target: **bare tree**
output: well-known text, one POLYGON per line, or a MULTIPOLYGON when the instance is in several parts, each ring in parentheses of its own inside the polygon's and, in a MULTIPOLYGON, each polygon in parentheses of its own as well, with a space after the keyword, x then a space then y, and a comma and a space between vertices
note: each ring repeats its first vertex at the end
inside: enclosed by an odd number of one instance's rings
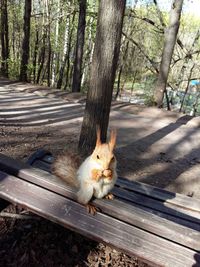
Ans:
POLYGON ((82 66, 83 51, 84 45, 84 41, 86 18, 86 0, 79 0, 79 19, 77 32, 76 51, 74 65, 73 79, 72 86, 72 92, 80 92, 81 86, 82 66))
POLYGON ((173 53, 179 28, 181 13, 183 4, 183 0, 173 0, 172 5, 170 12, 170 14, 169 25, 165 32, 164 44, 159 72, 154 96, 155 102, 158 107, 162 107, 163 100, 167 82, 168 78, 169 71, 173 53))
POLYGON ((96 132, 96 126, 99 125, 101 130, 102 135, 101 136, 102 142, 106 141, 110 110, 115 76, 119 55, 123 21, 126 0, 101 0, 99 6, 96 37, 90 76, 90 81, 84 117, 81 132, 79 143, 79 150, 82 152, 89 152, 95 146, 96 132))
POLYGON ((31 9, 32 1, 30 0, 25 0, 24 17, 24 36, 22 46, 22 55, 20 71, 20 80, 22 81, 26 81, 28 80, 27 73, 29 57, 29 50, 30 32, 30 25, 31 13, 31 9))

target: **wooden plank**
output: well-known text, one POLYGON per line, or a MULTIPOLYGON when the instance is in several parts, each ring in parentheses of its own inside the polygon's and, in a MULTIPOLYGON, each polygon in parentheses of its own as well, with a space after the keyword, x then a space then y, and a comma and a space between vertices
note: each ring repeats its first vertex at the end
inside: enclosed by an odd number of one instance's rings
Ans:
POLYGON ((129 181, 125 179, 120 177, 120 179, 118 179, 117 184, 118 186, 127 190, 137 192, 151 197, 160 200, 176 205, 182 208, 194 211, 200 213, 200 200, 195 198, 193 198, 177 193, 170 192, 165 190, 148 185, 134 181, 129 181))
POLYGON ((79 204, 54 193, 12 176, 4 173, 0 171, 0 196, 9 201, 25 206, 38 215, 76 231, 90 238, 109 244, 126 252, 127 254, 136 256, 146 262, 154 266, 170 266, 183 267, 199 266, 200 262, 200 254, 189 249, 163 239, 135 227, 126 224, 118 220, 100 213, 98 213, 94 216, 87 214, 86 209, 79 204))
MULTIPOLYGON (((179 218, 182 218, 189 221, 193 222, 200 223, 200 213, 195 211, 189 210, 169 202, 162 202, 150 197, 151 196, 146 196, 137 192, 134 192, 134 190, 126 190, 122 187, 116 187, 115 185, 115 187, 112 191, 114 194, 116 196, 132 203, 143 206, 143 207, 152 208, 157 211, 172 215, 179 218)), ((34 168, 35 167, 41 169, 48 172, 50 168, 49 164, 40 160, 38 160, 33 163, 34 168)))
POLYGON ((200 222, 200 214, 192 211, 189 211, 171 204, 172 203, 161 202, 151 198, 134 192, 130 192, 121 188, 114 187, 113 191, 114 195, 119 196, 123 199, 129 202, 138 204, 139 205, 146 207, 152 208, 160 212, 163 212, 170 215, 187 220, 191 222, 195 222, 199 224, 200 222))
MULTIPOLYGON (((151 208, 145 208, 133 203, 126 203, 122 202, 119 198, 111 202, 104 200, 94 200, 95 205, 99 207, 104 213, 109 214, 114 217, 122 220, 131 224, 155 234, 172 240, 187 247, 190 247, 196 250, 200 250, 200 225, 198 220, 198 224, 189 222, 189 221, 177 218, 173 216, 167 215, 162 212, 157 212, 151 208)), ((28 165, 29 169, 23 169, 19 170, 18 176, 26 180, 49 189, 55 192, 72 199, 76 199, 75 191, 71 188, 65 185, 66 184, 56 177, 48 173, 41 170, 32 168, 28 165)), ((119 197, 120 196, 121 192, 118 192, 119 197)), ((133 199, 133 194, 131 194, 131 195, 133 199)), ((114 191, 114 193, 118 193, 114 191)))
MULTIPOLYGON (((116 183, 116 185, 127 190, 132 192, 136 192, 152 198, 166 202, 177 206, 183 209, 189 210, 200 213, 200 200, 198 199, 189 197, 181 194, 168 191, 165 190, 161 188, 159 188, 139 182, 135 181, 130 181, 121 177, 119 177, 116 183)), ((50 171, 50 165, 47 165, 52 163, 54 159, 53 156, 49 155, 45 155, 40 158, 40 160, 46 163, 42 164, 44 163, 39 164, 39 162, 36 164, 39 166, 43 169, 47 171, 50 171)))

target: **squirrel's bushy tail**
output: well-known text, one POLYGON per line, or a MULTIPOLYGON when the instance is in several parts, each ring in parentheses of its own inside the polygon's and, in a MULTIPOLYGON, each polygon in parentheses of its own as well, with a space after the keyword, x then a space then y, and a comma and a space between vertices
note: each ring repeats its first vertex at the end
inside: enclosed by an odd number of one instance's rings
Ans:
POLYGON ((74 187, 78 188, 79 185, 76 177, 76 173, 80 165, 80 157, 77 155, 69 152, 58 156, 55 160, 52 165, 52 173, 57 176, 63 180, 68 184, 74 187))

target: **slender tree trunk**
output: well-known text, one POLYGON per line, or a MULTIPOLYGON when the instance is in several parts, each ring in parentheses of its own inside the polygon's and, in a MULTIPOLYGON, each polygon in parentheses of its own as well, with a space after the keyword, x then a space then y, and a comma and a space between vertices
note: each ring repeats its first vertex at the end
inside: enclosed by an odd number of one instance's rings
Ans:
POLYGON ((134 71, 132 83, 131 88, 131 97, 133 95, 134 85, 135 85, 136 77, 138 73, 137 71, 138 70, 134 71))
POLYGON ((47 84, 49 88, 51 85, 51 55, 52 53, 51 48, 51 44, 50 35, 47 36, 49 37, 48 44, 48 54, 47 69, 47 84))
MULTIPOLYGON (((56 81, 55 82, 56 72, 56 63, 58 56, 57 48, 58 46, 59 27, 59 19, 58 17, 56 21, 55 34, 55 43, 54 47, 56 47, 53 49, 57 51, 52 51, 53 55, 52 64, 52 78, 51 85, 54 86, 56 81)), ((60 0, 57 0, 57 13, 59 16, 60 12, 60 0)))
POLYGON ((25 82, 28 80, 27 75, 28 66, 29 56, 29 50, 30 32, 30 28, 31 10, 31 0, 25 0, 24 18, 24 36, 22 46, 22 55, 20 71, 20 80, 25 82))
POLYGON ((39 39, 39 33, 37 28, 36 33, 36 37, 34 50, 33 61, 33 78, 35 84, 36 81, 36 71, 37 57, 38 53, 39 39))
POLYGON ((77 33, 76 49, 74 65, 73 79, 72 86, 72 92, 80 92, 81 86, 82 66, 83 51, 84 45, 85 26, 86 22, 86 7, 87 1, 85 0, 79 0, 79 19, 77 33))
MULTIPOLYGON (((115 97, 116 100, 120 92, 121 77, 125 63, 127 56, 129 44, 129 40, 128 40, 125 45, 125 47, 123 55, 121 59, 121 63, 119 65, 118 79, 117 86, 117 91, 115 97)), ((125 85, 125 82, 124 83, 125 85)))
POLYGON ((43 37, 43 43, 40 54, 38 62, 39 68, 38 70, 36 83, 39 83, 42 70, 44 65, 45 57, 45 49, 46 51, 45 46, 46 35, 44 32, 43 37))
MULTIPOLYGON (((92 15, 89 19, 88 24, 88 32, 87 45, 85 53, 85 60, 82 72, 81 85, 82 86, 84 86, 87 82, 88 84, 88 75, 90 67, 92 61, 92 57, 94 48, 94 41, 92 37, 93 30, 94 24, 94 18, 92 15)), ((94 11, 96 6, 93 2, 93 9, 94 11)))
POLYGON ((120 93, 120 90, 121 76, 123 68, 123 67, 121 64, 119 70, 118 74, 117 85, 117 89, 115 97, 115 99, 117 99, 120 93))
POLYGON ((75 13, 74 11, 72 18, 71 22, 70 23, 70 19, 71 18, 67 19, 65 33, 65 39, 63 57, 63 61, 62 61, 59 73, 59 76, 57 84, 57 88, 61 89, 63 80, 64 72, 67 63, 66 80, 66 88, 68 84, 69 68, 70 60, 71 44, 72 36, 74 28, 75 13))
POLYGON ((4 23, 5 19, 5 6, 4 2, 6 2, 2 0, 1 5, 1 55, 2 59, 1 66, 1 74, 4 76, 6 76, 6 68, 5 64, 6 60, 5 51, 5 21, 4 23))
POLYGON ((182 111, 185 100, 186 95, 189 89, 189 87, 192 75, 193 70, 195 66, 195 64, 193 64, 190 70, 188 79, 186 88, 185 89, 184 95, 182 99, 179 111, 180 113, 182 111))
POLYGON ((16 43, 15 30, 14 31, 15 27, 14 19, 13 18, 12 25, 12 29, 13 27, 12 32, 12 51, 14 60, 15 62, 16 54, 15 49, 16 43))
POLYGON ((59 71, 59 75, 57 83, 57 86, 56 86, 59 90, 62 86, 63 78, 64 74, 64 70, 66 65, 68 55, 67 51, 68 52, 69 37, 69 33, 70 19, 68 16, 66 20, 65 35, 64 41, 63 54, 63 60, 62 58, 61 66, 59 71))
POLYGON ((2 58, 1 73, 3 76, 8 77, 8 68, 9 50, 9 43, 8 24, 7 7, 7 0, 1 0, 1 54, 2 58))
POLYGON ((81 152, 90 152, 94 147, 96 139, 96 126, 99 125, 101 130, 101 138, 102 142, 106 142, 107 131, 114 83, 117 64, 119 56, 123 21, 126 0, 101 0, 99 6, 95 44, 91 69, 90 78, 90 84, 87 96, 86 106, 79 143, 79 148, 81 152))
POLYGON ((171 9, 170 14, 169 25, 165 33, 165 38, 162 56, 161 62, 159 70, 158 78, 155 90, 154 99, 155 97, 155 102, 158 107, 162 107, 163 100, 167 82, 170 66, 176 40, 179 28, 181 14, 183 2, 183 0, 173 0, 171 9))

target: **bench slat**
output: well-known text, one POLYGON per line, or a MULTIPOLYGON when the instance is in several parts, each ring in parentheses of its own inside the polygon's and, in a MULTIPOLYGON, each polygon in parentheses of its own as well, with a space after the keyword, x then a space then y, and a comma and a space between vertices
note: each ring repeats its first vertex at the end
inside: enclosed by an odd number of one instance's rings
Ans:
MULTIPOLYGON (((159 193, 157 200, 163 200, 158 202, 155 197, 152 197, 152 194, 144 194, 152 191, 143 184, 143 191, 141 185, 140 187, 136 184, 128 180, 125 187, 124 187, 124 183, 125 179, 119 178, 116 184, 118 185, 122 184, 119 189, 115 186, 113 193, 117 196, 137 204, 141 205, 145 207, 152 207, 156 210, 164 212, 193 222, 200 223, 200 212, 198 212, 192 208, 192 209, 185 208, 185 206, 180 206, 180 201, 185 198, 186 198, 185 204, 187 205, 194 203, 195 200, 185 196, 179 195, 169 192, 169 201, 167 198, 168 192, 163 190, 159 193), (160 199, 159 195, 162 195, 161 192, 164 191, 164 195, 160 199), (124 190, 120 190, 124 188, 125 190, 126 188, 126 193, 124 190), (194 218, 194 217, 198 219, 196 221, 194 218), (175 198, 172 200, 172 196, 175 198), (177 197, 177 202, 176 200, 177 197), (136 186, 136 190, 135 189, 136 186)), ((48 172, 50 172, 50 165, 45 161, 37 160, 31 165, 48 172)), ((197 207, 198 203, 194 205, 192 205, 197 207)), ((153 195, 157 194, 154 191, 153 195)), ((49 155, 48 158, 52 158, 49 155)), ((198 198, 197 201, 198 202, 198 198)))
POLYGON ((196 198, 195 197, 195 202, 193 198, 177 193, 170 192, 165 190, 148 185, 134 181, 129 181, 124 179, 120 177, 122 179, 118 179, 117 184, 118 185, 123 188, 127 190, 137 192, 154 198, 160 200, 176 205, 184 209, 189 209, 187 210, 197 212, 197 214, 200 214, 200 200, 196 198))
POLYGON ((22 180, 2 172, 0 172, 0 196, 9 201, 25 206, 38 215, 76 231, 90 238, 113 245, 131 255, 136 256, 153 266, 170 266, 183 267, 199 266, 200 262, 200 254, 169 241, 163 239, 137 228, 126 224, 118 220, 100 213, 98 213, 94 216, 87 214, 86 209, 79 204, 73 201, 22 180))
MULTIPOLYGON (((129 189, 131 190, 124 190, 124 186, 121 187, 115 186, 113 190, 112 191, 115 195, 132 203, 134 203, 145 207, 152 208, 157 211, 172 215, 183 219, 186 220, 200 224, 200 212, 195 211, 186 209, 176 204, 174 205, 173 200, 172 202, 168 201, 162 202, 164 201, 159 201, 150 195, 146 195, 137 191, 137 189, 135 193, 134 187, 135 185, 131 183, 129 183, 129 189)), ((33 167, 41 169, 48 172, 50 171, 50 165, 47 163, 40 160, 38 160, 33 163, 33 167)), ((192 199, 188 197, 190 201, 191 202, 197 201, 195 200, 197 199, 192 199)), ((117 184, 121 183, 121 179, 119 178, 117 182, 117 184)), ((189 204, 187 199, 186 203, 187 202, 189 204)), ((186 196, 183 197, 187 198, 186 196)))
MULTIPOLYGON (((167 202, 165 203, 170 203, 184 209, 188 209, 188 211, 193 211, 200 215, 200 199, 195 199, 195 201, 190 197, 181 194, 168 191, 165 190, 161 188, 159 188, 139 182, 135 181, 130 181, 121 177, 120 176, 116 183, 118 186, 127 190, 136 192, 153 198, 159 200, 167 202)), ((40 165, 39 160, 35 162, 35 163, 43 169, 47 171, 51 170, 50 169, 50 163, 51 165, 54 159, 49 153, 48 155, 44 155, 39 159, 45 163, 40 165)))
MULTIPOLYGON (((95 200, 94 203, 104 212, 138 227, 146 230, 168 239, 174 240, 176 242, 182 244, 187 247, 190 247, 198 251, 200 250, 200 224, 191 223, 182 219, 178 219, 174 216, 166 215, 161 212, 156 212, 151 208, 144 208, 134 203, 123 203, 120 198, 115 200, 111 202, 104 200, 95 200)), ((60 180, 56 177, 48 173, 38 169, 35 169, 30 166, 20 163, 24 167, 20 170, 18 165, 18 171, 17 176, 36 184, 42 186, 62 195, 75 200, 75 191, 60 180)), ((118 193, 115 189, 114 192, 115 194, 120 197, 122 193, 117 187, 118 193)), ((137 195, 138 202, 143 202, 137 195)), ((164 208, 160 204, 160 209, 164 208)), ((14 173, 16 176, 16 169, 14 173)), ((133 199, 133 192, 131 195, 133 199)), ((129 199, 130 195, 126 197, 129 199)))

